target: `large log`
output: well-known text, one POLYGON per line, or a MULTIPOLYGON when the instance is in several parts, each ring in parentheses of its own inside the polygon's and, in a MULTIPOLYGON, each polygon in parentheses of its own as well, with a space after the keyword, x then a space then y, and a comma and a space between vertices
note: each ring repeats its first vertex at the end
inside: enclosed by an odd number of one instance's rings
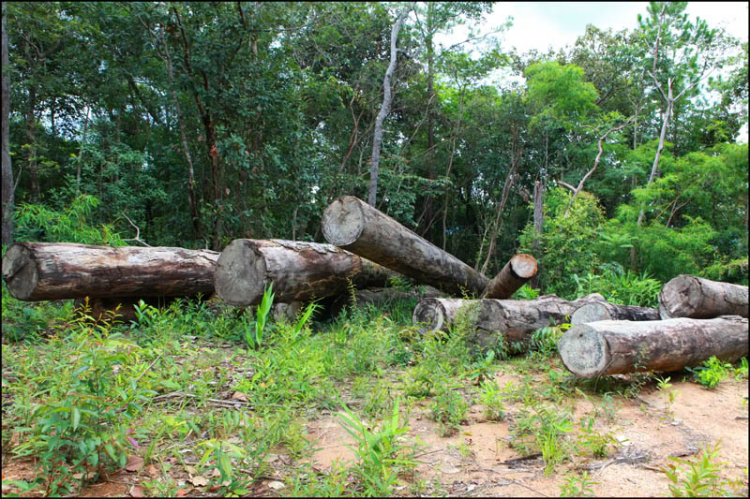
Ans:
POLYGON ((634 322, 628 321, 605 321, 576 325, 566 332, 558 343, 559 353, 566 368, 575 375, 586 378, 643 371, 672 371, 699 365, 713 356, 723 361, 731 362, 748 355, 748 319, 737 316, 724 316, 716 319, 701 319, 679 318, 657 321, 634 322))
POLYGON ((592 302, 583 305, 572 314, 570 324, 578 324, 608 320, 648 321, 659 320, 660 318, 659 311, 655 309, 646 307, 630 306, 618 305, 606 302, 592 302))
POLYGON ((537 263, 533 256, 526 254, 515 254, 504 267, 489 283, 486 287, 484 292, 481 298, 504 299, 509 298, 530 279, 536 275, 538 268, 537 263))
POLYGON ((65 243, 20 242, 13 245, 7 250, 2 266, 2 274, 11 295, 20 300, 33 301, 82 298, 86 296, 101 298, 138 298, 162 296, 190 296, 200 293, 207 296, 214 292, 214 273, 219 253, 207 250, 194 250, 172 247, 112 247, 65 243))
POLYGON ((401 273, 421 283, 428 284, 447 292, 460 295, 465 291, 479 296, 484 290, 489 280, 455 257, 447 253, 402 225, 395 220, 357 198, 352 196, 344 196, 335 200, 325 210, 321 221, 324 236, 328 242, 369 259, 379 264, 401 273))
POLYGON ((659 310, 662 319, 678 317, 701 318, 710 318, 722 315, 737 315, 748 318, 748 287, 734 284, 719 282, 688 275, 681 275, 669 281, 662 289, 659 295, 659 310))
POLYGON ((394 273, 345 250, 329 244, 280 240, 237 239, 228 245, 219 257, 215 277, 216 292, 229 304, 243 306, 259 304, 265 289, 273 282, 274 302, 290 303, 295 301, 306 302, 314 299, 338 295, 345 291, 350 281, 355 286, 386 285, 394 273))
POLYGON ((439 298, 428 298, 420 301, 413 312, 413 323, 422 325, 421 332, 436 330, 448 330, 463 309, 470 314, 469 321, 478 330, 480 335, 490 339, 479 341, 483 344, 501 334, 508 344, 516 343, 527 344, 533 331, 554 324, 558 325, 564 323, 567 316, 586 303, 593 301, 604 301, 603 295, 591 294, 574 301, 566 301, 554 295, 546 295, 534 300, 502 300, 492 299, 470 300, 439 298))

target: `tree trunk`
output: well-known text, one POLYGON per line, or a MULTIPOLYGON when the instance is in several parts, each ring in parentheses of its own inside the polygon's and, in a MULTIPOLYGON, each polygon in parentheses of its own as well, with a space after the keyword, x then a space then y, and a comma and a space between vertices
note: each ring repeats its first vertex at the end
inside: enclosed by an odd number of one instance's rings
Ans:
POLYGON ((481 298, 500 299, 508 299, 525 283, 537 274, 537 263, 533 256, 525 254, 518 254, 513 256, 500 272, 489 282, 481 298))
POLYGON ((321 223, 326 241, 362 256, 414 279, 418 282, 431 285, 446 292, 459 294, 464 290, 478 295, 483 292, 489 280, 455 257, 445 252, 400 224, 395 220, 353 196, 343 196, 335 201, 325 209, 321 223))
MULTIPOLYGON (((543 186, 540 180, 536 180, 534 188, 533 195, 534 212, 533 213, 533 225, 534 227, 532 243, 532 252, 537 260, 541 259, 542 255, 541 237, 543 230, 543 186)), ((532 287, 539 288, 539 273, 532 279, 532 287)))
POLYGON ((215 278, 216 291, 228 304, 244 306, 260 304, 265 289, 272 283, 275 302, 307 301, 340 294, 346 291, 350 281, 355 287, 376 284, 383 286, 393 274, 379 266, 345 250, 329 244, 279 240, 236 239, 219 256, 215 278))
POLYGON ((606 302, 596 302, 583 305, 572 314, 570 324, 581 324, 606 320, 650 321, 659 320, 660 318, 659 311, 655 309, 646 307, 617 305, 606 302))
POLYGON ((476 328, 479 342, 486 345, 501 340, 508 345, 517 344, 522 347, 528 345, 531 335, 535 330, 555 324, 562 324, 570 314, 589 301, 605 301, 601 294, 592 294, 575 301, 566 301, 554 295, 546 295, 534 300, 504 300, 490 299, 472 300, 431 298, 420 301, 413 313, 413 323, 423 325, 419 330, 423 333, 433 330, 448 330, 462 314, 469 314, 468 322, 476 328))
POLYGON ((2 273, 11 295, 20 300, 30 301, 70 299, 87 297, 110 298, 173 296, 210 295, 214 289, 213 278, 219 254, 208 250, 191 250, 173 247, 122 247, 118 248, 68 243, 48 243, 27 242, 15 244, 9 248, 3 260, 2 273))
POLYGON ((383 82, 384 94, 383 101, 379 112, 375 122, 375 129, 373 139, 373 148, 371 162, 370 182, 368 193, 368 202, 373 208, 376 204, 376 199, 379 170, 379 158, 383 135, 383 121, 390 111, 391 101, 392 97, 391 92, 391 79, 397 64, 397 46, 398 34, 403 23, 410 10, 406 8, 398 17, 392 28, 391 39, 391 48, 390 63, 385 74, 383 82))
POLYGON ((689 275, 681 275, 671 280, 663 287, 659 297, 659 311, 662 319, 666 319, 678 317, 701 318, 710 318, 722 315, 737 315, 748 318, 748 286, 713 281, 689 275))
POLYGON ((674 371, 698 365, 714 356, 723 361, 731 362, 748 355, 748 319, 735 316, 726 316, 707 320, 679 318, 658 321, 634 322, 626 321, 605 321, 576 325, 563 335, 558 344, 559 353, 566 368, 577 376, 587 378, 644 371, 674 371))
POLYGON ((11 159, 9 151, 9 125, 10 103, 10 84, 9 77, 10 69, 8 51, 8 39, 6 25, 6 4, 2 3, 2 66, 7 69, 2 72, 2 245, 11 245, 13 241, 14 186, 11 159))

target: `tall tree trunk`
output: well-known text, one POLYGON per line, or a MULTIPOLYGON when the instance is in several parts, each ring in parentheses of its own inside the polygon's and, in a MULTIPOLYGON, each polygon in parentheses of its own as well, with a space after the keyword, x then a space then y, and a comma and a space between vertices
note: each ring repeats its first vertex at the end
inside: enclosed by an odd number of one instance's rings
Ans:
POLYGON ((34 88, 29 89, 29 101, 26 119, 26 134, 29 145, 27 157, 31 186, 32 201, 37 204, 40 199, 40 190, 36 154, 36 140, 34 132, 36 121, 35 106, 36 108, 36 92, 34 88))
MULTIPOLYGON (((435 95, 434 82, 434 54, 433 29, 434 11, 435 7, 433 2, 428 2, 427 7, 427 30, 428 36, 426 40, 427 50, 427 71, 428 101, 426 113, 427 113, 427 180, 435 180, 435 151, 434 122, 432 110, 435 95)), ((429 221, 433 219, 433 198, 430 196, 426 196, 424 201, 423 216, 420 221, 425 220, 419 235, 424 236, 431 225, 429 221)))
POLYGON ((379 160, 383 137, 383 121, 390 111, 392 97, 391 90, 391 79, 397 65, 397 46, 398 34, 403 23, 410 10, 406 8, 398 17, 392 28, 391 39, 391 49, 390 62, 383 81, 384 95, 382 104, 375 123, 375 129, 373 139, 373 146, 370 173, 370 181, 368 193, 368 203, 375 208, 376 202, 377 188, 379 172, 379 160))
MULTIPOLYGON (((537 180, 534 187, 533 196, 534 209, 533 216, 533 227, 532 252, 537 261, 541 260, 542 256, 541 235, 543 231, 543 185, 541 180, 537 180)), ((532 278, 531 283, 532 287, 538 288, 540 279, 539 272, 532 278)))
POLYGON ((10 69, 8 51, 8 39, 6 25, 6 12, 7 6, 3 2, 2 7, 2 66, 7 69, 2 72, 2 245, 9 245, 13 243, 14 234, 13 227, 14 198, 13 177, 11 158, 9 152, 9 125, 10 103, 10 84, 9 77, 10 69))
POLYGON ((202 233, 199 216, 197 210, 197 203, 195 189, 194 168, 186 136, 184 120, 179 103, 177 92, 175 87, 172 61, 167 41, 162 32, 161 37, 164 48, 164 58, 170 85, 173 103, 177 115, 182 147, 186 160, 188 168, 188 200, 194 235, 196 239, 202 239, 202 233))

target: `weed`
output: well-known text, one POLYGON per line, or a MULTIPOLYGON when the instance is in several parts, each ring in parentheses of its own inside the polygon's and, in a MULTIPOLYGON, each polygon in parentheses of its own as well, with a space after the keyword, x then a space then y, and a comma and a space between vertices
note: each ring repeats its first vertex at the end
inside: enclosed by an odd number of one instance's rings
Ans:
POLYGON ((571 326, 568 322, 557 326, 550 326, 539 329, 533 332, 531 338, 531 347, 540 358, 549 358, 557 353, 557 343, 562 336, 571 326))
POLYGON ((392 490, 397 481, 399 473, 413 469, 417 464, 408 456, 404 455, 406 449, 401 445, 400 436, 408 432, 408 427, 400 425, 399 401, 396 401, 390 419, 384 420, 377 431, 373 431, 370 426, 360 420, 346 405, 342 404, 345 414, 338 414, 341 426, 356 440, 357 447, 352 449, 356 454, 358 461, 357 465, 354 469, 355 474, 359 477, 364 488, 363 495, 386 496, 392 495, 392 490))
POLYGON ((560 497, 586 497, 595 496, 595 494, 591 487, 600 483, 598 482, 590 481, 587 472, 585 471, 579 476, 572 476, 566 475, 567 479, 564 485, 560 486, 560 497))
POLYGON ((709 360, 705 361, 702 366, 692 368, 686 368, 690 373, 691 371, 701 385, 708 389, 713 389, 733 371, 731 364, 723 362, 718 359, 713 355, 709 360))
POLYGON ((465 419, 468 404, 459 391, 460 385, 444 382, 436 386, 436 393, 431 408, 431 418, 440 424, 440 432, 442 436, 449 436, 456 433, 461 424, 465 419))
POLYGON ((522 409, 520 415, 516 417, 515 425, 512 431, 513 438, 512 446, 520 450, 522 454, 529 454, 535 449, 541 453, 546 465, 544 475, 548 475, 554 470, 555 466, 569 457, 570 451, 570 444, 563 438, 563 434, 573 431, 570 413, 562 412, 558 409, 544 406, 532 399, 529 404, 534 413, 529 412, 527 408, 522 409))
POLYGON ((486 419, 494 421, 501 421, 505 418, 504 409, 503 398, 499 387, 493 379, 489 381, 486 381, 481 385, 480 402, 484 407, 484 412, 486 419))
POLYGON ((722 463, 717 461, 720 448, 718 441, 712 449, 704 448, 699 459, 696 463, 673 457, 668 458, 678 464, 670 464, 662 470, 670 481, 669 489, 673 497, 706 497, 729 496, 746 496, 747 490, 742 490, 743 486, 740 480, 726 480, 721 478, 719 474, 722 463), (689 470, 685 471, 684 466, 689 466, 689 470))
POLYGON ((529 300, 533 300, 539 297, 539 290, 533 288, 527 283, 517 290, 514 294, 512 298, 514 299, 529 300))
POLYGON ((245 338, 248 348, 258 350, 262 345, 264 332, 270 310, 273 303, 274 295, 272 291, 273 283, 271 283, 264 293, 260 304, 257 309, 256 319, 254 329, 246 328, 245 333, 245 338))
POLYGON ((746 357, 740 358, 740 366, 734 369, 734 373, 737 380, 748 379, 748 361, 746 357))
POLYGON ((602 434, 593 429, 595 418, 593 415, 583 419, 579 423, 581 434, 576 442, 586 449, 585 454, 589 454, 596 458, 602 458, 608 456, 608 445, 617 443, 617 441, 611 433, 607 432, 602 434))

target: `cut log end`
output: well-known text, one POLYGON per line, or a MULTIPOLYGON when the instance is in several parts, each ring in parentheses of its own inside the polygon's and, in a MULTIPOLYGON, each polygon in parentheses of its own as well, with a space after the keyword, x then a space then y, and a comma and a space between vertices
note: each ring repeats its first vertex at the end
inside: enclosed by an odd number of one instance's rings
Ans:
POLYGON ((266 272, 265 262, 245 240, 239 239, 230 243, 221 254, 218 260, 215 276, 215 285, 217 293, 230 305, 245 306, 253 304, 264 292, 266 272))
POLYGON ((25 246, 21 244, 15 244, 8 249, 2 263, 2 275, 5 281, 10 294, 15 298, 21 300, 29 300, 37 285, 39 277, 37 264, 32 257, 31 251, 25 246))
POLYGON ((579 324, 570 329, 558 342, 558 351, 565 367, 574 374, 583 378, 594 378, 605 372, 610 360, 609 346, 605 338, 596 330, 584 324, 579 324))
POLYGON ((513 256, 510 261, 513 272, 519 277, 525 279, 529 279, 535 276, 538 268, 536 260, 531 255, 525 254, 518 254, 513 256))
POLYGON ((353 243, 360 237, 365 225, 365 219, 364 214, 360 205, 360 200, 352 196, 343 196, 329 205, 324 211, 321 222, 324 236, 330 243, 340 247, 344 247, 353 243))
POLYGON ((615 319, 611 315, 606 305, 601 303, 593 302, 582 306, 573 313, 570 320, 571 324, 582 324, 591 322, 595 322, 603 320, 611 320, 615 319))
POLYGON ((703 297, 701 291, 699 282, 695 279, 688 275, 681 275, 671 280, 666 286, 664 286, 659 297, 659 308, 662 319, 681 317, 692 317, 700 306, 703 297))
POLYGON ((420 332, 424 333, 429 331, 442 330, 446 324, 447 319, 445 310, 441 303, 435 299, 423 299, 416 306, 413 313, 413 323, 421 325, 420 332))

